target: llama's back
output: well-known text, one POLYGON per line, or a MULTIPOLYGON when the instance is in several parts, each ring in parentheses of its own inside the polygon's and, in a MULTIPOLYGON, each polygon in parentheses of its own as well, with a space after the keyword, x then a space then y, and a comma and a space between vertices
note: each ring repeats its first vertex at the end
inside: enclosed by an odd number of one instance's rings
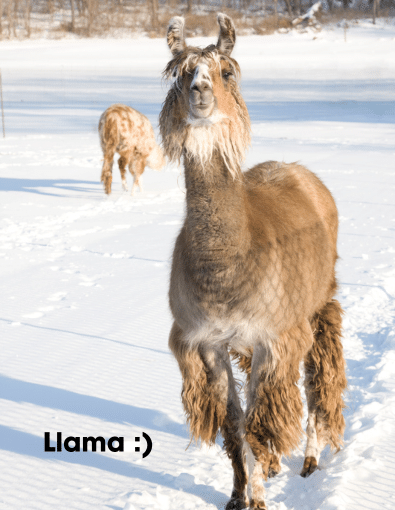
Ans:
POLYGON ((307 215, 315 222, 314 215, 319 217, 330 236, 334 249, 336 249, 338 222, 338 214, 336 205, 332 195, 328 189, 316 175, 305 167, 296 163, 286 164, 273 161, 268 161, 252 168, 243 174, 248 188, 254 190, 260 195, 264 194, 266 200, 272 201, 275 196, 275 208, 287 216, 288 209, 297 223, 298 215, 294 213, 298 208, 303 210, 301 217, 306 217, 306 209, 311 210, 307 215))
POLYGON ((145 115, 130 107, 122 104, 114 104, 107 109, 102 115, 99 122, 99 130, 101 146, 104 153, 110 149, 120 153, 129 153, 131 156, 135 151, 147 158, 157 145, 156 144, 154 132, 151 124, 145 115))
POLYGON ((263 287, 272 289, 267 293, 272 296, 272 315, 279 323, 283 320, 274 310, 279 312, 284 309, 280 296, 287 296, 287 311, 296 317, 309 316, 331 299, 336 289, 335 266, 337 255, 336 243, 337 237, 338 218, 336 205, 330 192, 317 176, 304 167, 296 164, 288 164, 273 162, 267 162, 253 168, 244 174, 246 184, 249 208, 250 224, 253 231, 263 234, 254 236, 259 251, 265 252, 264 264, 271 276, 263 287), (281 281, 281 286, 276 283, 281 281))

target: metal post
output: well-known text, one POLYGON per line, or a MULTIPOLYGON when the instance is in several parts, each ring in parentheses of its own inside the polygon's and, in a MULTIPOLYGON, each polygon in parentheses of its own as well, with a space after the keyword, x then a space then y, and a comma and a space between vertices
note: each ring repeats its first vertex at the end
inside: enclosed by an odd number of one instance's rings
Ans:
POLYGON ((1 69, 0 71, 0 94, 1 102, 2 120, 3 138, 5 138, 5 130, 4 113, 3 99, 2 86, 2 80, 1 69))

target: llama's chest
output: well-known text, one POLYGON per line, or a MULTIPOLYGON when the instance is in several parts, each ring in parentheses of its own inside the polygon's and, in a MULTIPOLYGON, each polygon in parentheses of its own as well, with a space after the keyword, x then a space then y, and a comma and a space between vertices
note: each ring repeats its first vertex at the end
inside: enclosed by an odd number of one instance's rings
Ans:
POLYGON ((261 279, 256 271, 243 260, 241 256, 224 254, 224 258, 217 256, 207 256, 199 260, 185 257, 174 261, 170 291, 170 302, 173 314, 182 328, 193 336, 216 338, 220 341, 234 339, 242 334, 244 338, 249 337, 257 324, 262 330, 265 320, 265 305, 261 279))
POLYGON ((235 340, 242 335, 247 342, 252 342, 262 334, 276 336, 298 322, 304 317, 312 316, 325 295, 329 280, 325 270, 317 262, 314 250, 303 252, 294 248, 295 255, 289 255, 289 246, 285 245, 281 251, 277 245, 274 249, 264 250, 252 249, 243 253, 223 250, 220 255, 214 251, 207 251, 204 256, 195 254, 190 249, 175 249, 170 291, 170 302, 173 315, 182 329, 197 338, 207 336, 235 340))

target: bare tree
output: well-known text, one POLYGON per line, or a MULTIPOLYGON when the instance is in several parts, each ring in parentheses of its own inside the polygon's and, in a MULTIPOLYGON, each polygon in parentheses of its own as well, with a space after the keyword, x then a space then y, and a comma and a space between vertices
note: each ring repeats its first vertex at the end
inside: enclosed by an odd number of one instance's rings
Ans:
POLYGON ((7 10, 8 30, 8 38, 11 38, 12 36, 16 36, 16 31, 15 12, 13 8, 14 6, 13 0, 8 0, 7 7, 6 12, 7 10))
POLYGON ((158 25, 158 0, 150 0, 151 6, 151 22, 152 28, 156 28, 158 25))
POLYGON ((75 0, 71 0, 71 32, 74 32, 75 28, 75 0))
POLYGON ((292 19, 293 15, 292 8, 290 0, 285 0, 286 5, 288 10, 289 15, 292 19))
POLYGON ((98 13, 98 4, 97 0, 87 0, 86 6, 87 8, 87 34, 89 38, 92 35, 93 25, 96 17, 98 13))
POLYGON ((2 37, 2 24, 3 8, 3 0, 0 0, 0 40, 2 37))
POLYGON ((373 0, 373 24, 377 23, 376 22, 376 17, 378 17, 380 4, 380 0, 373 0))
POLYGON ((27 37, 30 38, 31 34, 30 18, 31 16, 31 0, 25 0, 25 28, 27 37))

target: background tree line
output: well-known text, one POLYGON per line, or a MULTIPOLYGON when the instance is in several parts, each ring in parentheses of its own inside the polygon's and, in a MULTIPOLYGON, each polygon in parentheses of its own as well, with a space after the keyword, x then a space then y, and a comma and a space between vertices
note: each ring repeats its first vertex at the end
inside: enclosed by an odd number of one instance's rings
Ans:
MULTIPOLYGON (((252 29, 256 33, 269 33, 277 28, 291 26, 291 20, 307 11, 316 0, 0 0, 0 38, 21 38, 48 34, 52 37, 61 37, 68 33, 74 33, 81 36, 97 36, 122 32, 145 32, 152 37, 164 35, 169 18, 173 15, 182 13, 188 17, 187 35, 212 35, 217 29, 214 17, 206 17, 208 12, 226 11, 233 17, 238 28, 252 29)), ((322 11, 328 20, 364 16, 375 17, 379 15, 393 16, 395 12, 395 0, 322 0, 322 11)))

